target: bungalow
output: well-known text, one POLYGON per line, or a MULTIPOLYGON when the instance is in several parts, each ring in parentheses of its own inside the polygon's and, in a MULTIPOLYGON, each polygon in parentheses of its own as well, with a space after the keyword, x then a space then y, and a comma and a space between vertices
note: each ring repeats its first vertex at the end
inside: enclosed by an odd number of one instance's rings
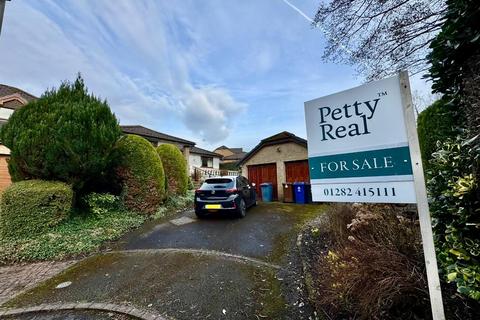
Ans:
POLYGON ((246 176, 252 182, 256 183, 257 194, 260 194, 260 183, 269 182, 273 184, 273 196, 275 200, 283 200, 283 183, 304 182, 309 182, 309 172, 307 148, 307 141, 291 133, 285 131, 264 139, 254 148, 241 159, 238 163, 242 171, 242 175, 246 176))
POLYGON ((122 125, 120 126, 124 134, 134 134, 142 137, 151 142, 155 147, 165 143, 174 144, 182 151, 187 161, 187 166, 190 175, 194 172, 195 168, 201 168, 205 170, 212 169, 218 170, 221 157, 221 155, 196 147, 194 142, 160 132, 138 125, 122 125))
POLYGON ((218 170, 221 157, 219 154, 203 149, 194 146, 190 151, 190 156, 189 161, 191 167, 197 167, 201 168, 214 169, 218 170))

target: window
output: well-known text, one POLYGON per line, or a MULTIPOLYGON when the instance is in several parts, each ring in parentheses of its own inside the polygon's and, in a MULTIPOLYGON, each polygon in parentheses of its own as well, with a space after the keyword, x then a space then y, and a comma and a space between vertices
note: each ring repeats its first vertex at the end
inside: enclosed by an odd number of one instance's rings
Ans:
POLYGON ((201 185, 200 190, 205 190, 224 189, 231 189, 235 187, 234 182, 235 181, 230 178, 210 178, 212 179, 208 179, 201 185))
POLYGON ((213 168, 213 157, 206 157, 202 156, 201 159, 202 163, 202 167, 213 168))

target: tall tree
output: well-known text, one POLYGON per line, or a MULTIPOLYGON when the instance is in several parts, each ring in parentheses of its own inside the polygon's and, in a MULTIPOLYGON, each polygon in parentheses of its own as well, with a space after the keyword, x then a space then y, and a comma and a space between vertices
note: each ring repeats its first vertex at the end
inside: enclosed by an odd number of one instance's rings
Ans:
POLYGON ((115 159, 111 159, 111 153, 121 133, 116 117, 111 111, 107 103, 89 93, 82 79, 79 74, 74 83, 66 81, 62 83, 58 89, 53 89, 44 93, 40 98, 15 111, 7 123, 0 129, 0 137, 3 144, 10 148, 11 152, 9 164, 9 170, 14 180, 34 179, 55 180, 66 182, 73 185, 75 192, 79 191, 87 184, 95 184, 110 171, 115 159))
POLYGON ((328 41, 323 57, 325 60, 350 64, 356 66, 359 73, 364 74, 369 80, 381 78, 394 73, 401 69, 408 69, 412 75, 427 70, 426 58, 430 43, 440 29, 444 21, 445 0, 331 0, 320 4, 314 19, 313 25, 323 30, 326 34, 328 41))

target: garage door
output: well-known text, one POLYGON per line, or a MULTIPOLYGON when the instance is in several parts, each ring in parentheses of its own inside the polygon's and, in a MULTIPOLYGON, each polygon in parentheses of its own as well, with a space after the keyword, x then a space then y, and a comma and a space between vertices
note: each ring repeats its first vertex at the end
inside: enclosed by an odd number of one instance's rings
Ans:
POLYGON ((310 182, 309 173, 309 169, 308 160, 301 160, 303 161, 298 161, 286 162, 285 165, 286 175, 286 179, 287 183, 302 182, 310 182))
POLYGON ((271 164, 257 165, 252 165, 248 166, 248 178, 251 182, 256 184, 256 191, 259 199, 261 197, 260 184, 262 183, 269 182, 273 184, 273 196, 274 200, 278 200, 277 187, 277 175, 276 164, 275 163, 271 164))

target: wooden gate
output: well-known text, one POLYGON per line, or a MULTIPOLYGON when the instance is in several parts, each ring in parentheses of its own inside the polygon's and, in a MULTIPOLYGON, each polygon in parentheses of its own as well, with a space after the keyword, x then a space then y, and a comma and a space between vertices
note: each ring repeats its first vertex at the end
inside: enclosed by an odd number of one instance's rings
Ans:
POLYGON ((286 178, 286 183, 303 182, 310 183, 309 170, 308 160, 303 160, 299 161, 285 162, 286 178))
POLYGON ((248 165, 248 178, 250 182, 256 184, 255 189, 256 187, 257 196, 260 200, 261 196, 261 192, 260 185, 262 183, 269 182, 273 184, 273 199, 276 200, 278 199, 277 182, 277 170, 276 165, 274 162, 273 164, 253 165, 248 165))

